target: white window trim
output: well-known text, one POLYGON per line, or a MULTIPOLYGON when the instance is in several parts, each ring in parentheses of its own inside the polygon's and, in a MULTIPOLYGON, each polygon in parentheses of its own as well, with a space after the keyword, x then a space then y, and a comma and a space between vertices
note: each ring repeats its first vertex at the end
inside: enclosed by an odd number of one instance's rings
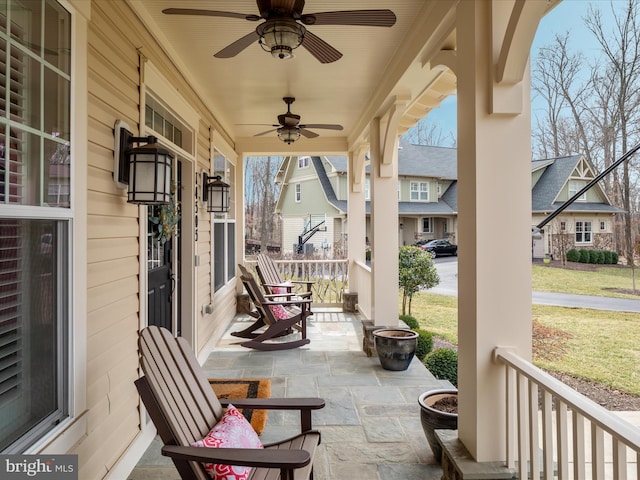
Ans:
POLYGON ((302 156, 298 157, 298 169, 305 169, 310 167, 310 160, 311 160, 309 156, 302 156))
MULTIPOLYGON (((570 198, 574 195, 585 186, 586 182, 583 180, 574 179, 569 181, 568 188, 568 198, 570 198), (571 188, 576 187, 578 188, 571 188)), ((576 199, 576 201, 583 202, 587 202, 587 195, 586 197, 587 192, 585 191, 581 196, 576 199)))
POLYGON ((301 183, 297 183, 295 184, 294 185, 294 195, 295 203, 301 203, 302 192, 301 183))
POLYGON ((429 202, 429 182, 414 181, 410 181, 410 201, 415 202, 429 202), (416 193, 418 198, 414 199, 413 195, 414 191, 416 193), (426 194, 426 198, 421 198, 423 194, 426 194), (423 190, 422 187, 423 185, 427 188, 423 190), (415 186, 418 188, 414 189, 414 187, 415 186))
POLYGON ((593 243, 593 224, 591 221, 577 220, 574 225, 575 229, 574 238, 576 245, 588 245, 593 243), (580 233, 582 235, 583 241, 578 241, 576 236, 580 233), (578 231, 578 223, 582 223, 582 230, 578 231), (584 239, 587 232, 590 237, 588 241, 584 239), (585 228, 587 223, 592 227, 588 230, 585 228))
MULTIPOLYGON (((71 171, 70 186, 70 195, 71 207, 68 212, 56 212, 59 218, 66 218, 67 213, 71 216, 70 255, 72 277, 69 286, 69 304, 70 326, 68 330, 69 354, 69 385, 70 395, 69 416, 61 421, 59 425, 43 435, 40 441, 32 445, 25 454, 49 454, 69 451, 88 432, 88 418, 86 406, 87 320, 86 316, 87 308, 87 206, 86 202, 76 201, 79 192, 87 192, 88 126, 86 120, 88 113, 87 95, 82 94, 88 91, 87 61, 88 49, 88 17, 90 12, 85 4, 75 9, 75 5, 83 2, 69 2, 58 0, 61 5, 71 13, 71 42, 73 46, 71 58, 71 74, 70 105, 71 119, 70 128, 73 133, 70 141, 73 167, 71 171)), ((26 209, 21 216, 28 215, 30 209, 26 209)), ((37 214, 37 207, 32 214, 37 214)))
POLYGON ((432 217, 423 217, 421 223, 422 229, 422 233, 434 233, 434 218, 432 217), (424 221, 428 219, 429 221, 429 230, 424 230, 424 221))

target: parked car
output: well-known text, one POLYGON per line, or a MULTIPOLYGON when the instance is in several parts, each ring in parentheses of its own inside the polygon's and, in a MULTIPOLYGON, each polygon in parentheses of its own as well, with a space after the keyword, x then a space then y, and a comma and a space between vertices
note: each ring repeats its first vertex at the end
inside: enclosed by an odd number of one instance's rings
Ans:
POLYGON ((457 256, 457 245, 453 244, 448 241, 444 239, 434 239, 436 240, 431 240, 422 245, 418 247, 435 255, 434 256, 448 255, 457 256))

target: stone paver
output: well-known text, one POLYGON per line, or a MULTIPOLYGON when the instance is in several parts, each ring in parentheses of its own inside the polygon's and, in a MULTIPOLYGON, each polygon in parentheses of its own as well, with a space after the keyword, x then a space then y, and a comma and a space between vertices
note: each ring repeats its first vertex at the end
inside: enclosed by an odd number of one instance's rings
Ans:
MULTIPOLYGON (((239 339, 230 335, 231 331, 243 329, 248 323, 245 317, 236 319, 202 366, 209 377, 268 377, 272 379, 271 397, 319 396, 326 399, 327 407, 313 413, 314 426, 322 432, 322 441, 314 465, 314 480, 358 479, 377 480, 393 478, 429 480, 440 478, 442 471, 435 461, 420 426, 417 398, 421 392, 442 384, 415 358, 408 371, 390 372, 382 369, 378 359, 367 357, 362 350, 361 323, 355 316, 332 310, 316 310, 310 321, 308 332, 311 343, 301 348, 274 352, 260 352, 247 349, 237 344, 239 339)), ((172 480, 178 478, 169 460, 159 455, 160 443, 156 439, 130 476, 128 480, 172 480)), ((261 439, 265 444, 295 434, 299 424, 299 415, 294 412, 269 412, 267 425, 261 439)))

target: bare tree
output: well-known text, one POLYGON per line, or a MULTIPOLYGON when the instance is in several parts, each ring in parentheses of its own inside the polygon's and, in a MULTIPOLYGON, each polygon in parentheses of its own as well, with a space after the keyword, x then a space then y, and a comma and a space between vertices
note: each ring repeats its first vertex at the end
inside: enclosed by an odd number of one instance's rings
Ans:
POLYGON ((569 33, 562 35, 556 35, 553 44, 540 49, 533 73, 533 90, 547 102, 544 118, 537 118, 537 148, 546 158, 562 156, 581 152, 591 162, 589 139, 585 122, 584 110, 590 87, 590 81, 582 81, 584 58, 581 53, 571 53, 568 47, 569 33), (573 126, 568 128, 567 118, 571 119, 573 126))
POLYGON ((258 241, 265 253, 269 244, 280 244, 280 226, 275 215, 275 209, 280 189, 275 183, 275 176, 283 157, 269 157, 249 157, 245 159, 245 226, 247 239, 258 241))
MULTIPOLYGON (((628 152, 630 139, 635 129, 631 124, 631 120, 637 116, 640 105, 638 90, 640 82, 640 23, 638 18, 640 7, 635 0, 628 0, 626 8, 619 14, 611 5, 615 25, 611 33, 605 31, 600 10, 589 6, 589 16, 584 20, 587 26, 598 40, 607 62, 607 72, 610 76, 609 82, 616 85, 617 89, 613 100, 619 119, 619 140, 622 153, 628 152)), ((634 266, 634 240, 632 236, 631 187, 629 162, 624 162, 620 191, 624 212, 624 249, 628 265, 634 266)), ((634 276, 634 291, 635 289, 635 274, 634 276)))
POLYGON ((456 147, 456 140, 454 136, 451 132, 445 133, 440 123, 438 122, 429 122, 426 117, 418 121, 415 126, 408 131, 403 137, 408 141, 414 144, 423 145, 435 146, 452 147, 456 147))

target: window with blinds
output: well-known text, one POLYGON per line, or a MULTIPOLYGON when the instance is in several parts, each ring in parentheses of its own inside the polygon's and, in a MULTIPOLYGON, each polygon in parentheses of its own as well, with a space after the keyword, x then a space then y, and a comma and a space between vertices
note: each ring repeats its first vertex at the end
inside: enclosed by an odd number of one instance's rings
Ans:
POLYGON ((71 219, 70 84, 71 25, 70 14, 55 0, 11 0, 0 3, 0 453, 21 453, 68 414, 69 349, 67 343, 70 322, 68 305, 70 269, 69 256, 71 219))

